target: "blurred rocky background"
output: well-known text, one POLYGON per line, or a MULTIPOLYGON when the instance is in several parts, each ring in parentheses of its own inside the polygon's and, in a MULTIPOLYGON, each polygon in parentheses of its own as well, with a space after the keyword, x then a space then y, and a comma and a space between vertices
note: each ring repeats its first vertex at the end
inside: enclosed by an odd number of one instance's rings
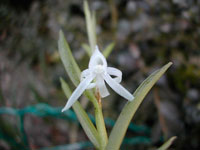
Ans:
MULTIPOLYGON (((164 0, 166 1, 155 0, 90 0, 89 3, 91 9, 96 11, 97 34, 99 48, 103 49, 112 42, 115 42, 114 50, 108 58, 108 63, 112 66, 119 68, 123 73, 123 85, 129 89, 129 91, 134 91, 144 79, 154 71, 170 61, 172 61, 173 65, 154 87, 150 92, 137 112, 132 122, 138 125, 143 125, 148 127, 151 131, 148 136, 152 141, 148 144, 142 143, 124 146, 123 149, 153 149, 159 146, 170 137, 175 135, 178 137, 170 149, 177 150, 196 150, 200 148, 200 31, 200 0, 164 0)), ((59 30, 62 29, 71 48, 74 56, 81 68, 86 69, 89 58, 81 45, 88 42, 82 0, 59 0, 55 1, 45 0, 41 1, 37 0, 21 0, 17 1, 13 0, 0 0, 0 107, 9 107, 21 109, 31 105, 42 103, 48 104, 53 107, 63 107, 67 100, 64 95, 60 86, 59 77, 63 77, 71 84, 59 59, 57 43, 59 30)), ((24 115, 24 127, 29 145, 28 149, 33 150, 45 147, 49 147, 84 141, 88 140, 80 126, 71 121, 47 117, 37 117, 30 114, 24 115)), ((22 149, 23 145, 20 136, 19 125, 19 118, 13 115, 0 114, 0 149, 5 150, 9 150, 22 149), (12 140, 18 144, 18 147, 12 145, 12 140), (2 135, 9 135, 8 139, 2 135)), ((112 95, 103 100, 103 110, 105 117, 109 118, 116 119, 126 101, 122 98, 118 96, 110 89, 112 95)), ((94 111, 83 96, 80 101, 90 114, 94 111)), ((136 133, 128 130, 127 137, 134 137, 143 135, 143 133, 136 133)), ((110 126, 107 131, 111 131, 110 126)))

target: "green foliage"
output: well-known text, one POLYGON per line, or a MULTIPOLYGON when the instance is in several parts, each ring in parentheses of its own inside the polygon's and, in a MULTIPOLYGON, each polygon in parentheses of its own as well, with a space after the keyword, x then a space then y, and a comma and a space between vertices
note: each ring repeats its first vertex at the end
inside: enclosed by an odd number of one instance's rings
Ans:
POLYGON ((136 111, 145 97, 152 87, 159 79, 172 64, 171 62, 170 62, 160 69, 151 74, 146 80, 142 82, 142 83, 137 89, 134 93, 135 99, 131 102, 127 102, 119 116, 114 127, 113 128, 109 137, 108 146, 107 144, 106 150, 117 150, 119 149, 121 144, 124 137, 129 124, 136 111))
MULTIPOLYGON (((62 31, 60 31, 59 36, 58 46, 59 50, 59 54, 62 62, 68 75, 75 86, 77 86, 79 84, 80 80, 80 76, 81 72, 79 67, 76 62, 73 56, 70 48, 66 40, 65 39, 64 35, 62 31)), ((98 106, 97 102, 93 93, 87 90, 84 94, 88 97, 89 101, 90 99, 91 101, 95 107, 99 107, 98 106)))
POLYGON ((84 10, 86 21, 87 30, 89 41, 91 53, 95 48, 96 44, 96 23, 95 14, 93 11, 92 15, 89 10, 88 4, 86 0, 84 0, 84 10))
POLYGON ((79 84, 81 71, 80 70, 71 52, 71 50, 69 46, 64 37, 64 35, 62 31, 60 31, 59 34, 58 46, 59 50, 60 57, 65 68, 65 69, 74 85, 77 86, 79 84))

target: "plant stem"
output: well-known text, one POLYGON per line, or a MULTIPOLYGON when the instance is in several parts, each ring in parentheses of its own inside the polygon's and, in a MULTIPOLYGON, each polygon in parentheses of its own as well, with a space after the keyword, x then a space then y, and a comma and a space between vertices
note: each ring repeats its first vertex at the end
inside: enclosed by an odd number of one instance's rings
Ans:
POLYGON ((97 100, 99 105, 96 107, 95 108, 95 114, 96 124, 97 130, 99 134, 100 142, 100 150, 104 150, 107 144, 108 140, 107 133, 106 129, 103 115, 102 110, 101 99, 101 97, 98 91, 95 96, 96 96, 97 100))

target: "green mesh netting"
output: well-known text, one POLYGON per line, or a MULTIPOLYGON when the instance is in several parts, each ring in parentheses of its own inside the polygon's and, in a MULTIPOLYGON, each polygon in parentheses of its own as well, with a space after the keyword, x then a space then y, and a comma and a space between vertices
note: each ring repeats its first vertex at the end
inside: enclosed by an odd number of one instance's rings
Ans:
MULTIPOLYGON (((66 111, 63 113, 61 113, 61 108, 59 107, 52 107, 47 104, 42 103, 35 105, 26 107, 22 109, 18 109, 5 107, 1 107, 0 109, 0 113, 1 115, 6 114, 13 115, 17 117, 19 117, 19 126, 21 137, 21 141, 24 141, 21 143, 17 142, 15 138, 9 134, 2 127, 0 130, 0 139, 2 139, 11 145, 16 149, 29 149, 29 146, 26 133, 24 129, 24 116, 27 114, 31 114, 40 117, 54 117, 59 119, 63 119, 74 122, 78 123, 78 120, 74 111, 70 110, 66 111)), ((51 147, 38 149, 41 150, 67 150, 78 149, 91 148, 93 147, 91 143, 88 141, 84 141, 86 142, 81 142, 70 144, 51 147)), ((126 145, 145 144, 149 144, 150 142, 150 138, 143 136, 136 136, 138 137, 130 138, 126 138, 123 143, 123 145, 128 144, 126 145)), ((129 130, 137 133, 141 133, 147 135, 151 134, 150 133, 150 129, 146 126, 142 125, 136 125, 132 123, 131 123, 129 127, 129 130)), ((106 125, 112 127, 115 123, 115 121, 109 118, 105 118, 105 121, 106 125)), ((95 119, 93 115, 89 114, 89 116, 94 123, 95 119)))

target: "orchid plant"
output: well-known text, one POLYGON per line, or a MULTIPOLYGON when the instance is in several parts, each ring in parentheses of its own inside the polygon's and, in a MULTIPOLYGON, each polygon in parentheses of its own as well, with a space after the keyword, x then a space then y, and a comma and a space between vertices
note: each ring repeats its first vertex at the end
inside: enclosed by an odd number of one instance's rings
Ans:
MULTIPOLYGON (((101 53, 99 49, 96 45, 95 22, 95 18, 94 13, 90 13, 88 6, 87 1, 84 1, 84 13, 85 11, 87 29, 89 41, 89 45, 85 44, 82 45, 90 57, 88 68, 81 72, 81 71, 74 58, 71 52, 71 50, 66 40, 62 31, 60 31, 58 45, 60 57, 64 65, 66 71, 73 84, 77 87, 76 88, 73 93, 66 82, 62 78, 60 79, 62 88, 68 100, 65 106, 62 110, 64 114, 71 106, 76 114, 78 118, 80 123, 89 139, 93 144, 96 149, 101 150, 119 150, 130 122, 134 115, 136 111, 142 102, 144 98, 153 86, 171 65, 172 63, 170 62, 158 70, 153 73, 144 81, 140 85, 133 94, 129 93, 120 83, 122 79, 122 72, 116 68, 108 67, 107 64, 106 58, 111 52, 113 50, 114 44, 112 43, 101 53), (126 104, 122 110, 108 138, 102 111, 101 99, 109 95, 105 82, 118 94, 124 98, 128 100, 126 104), (77 100, 83 93, 92 103, 95 109, 95 114, 96 127, 92 122, 84 109, 81 105, 77 100), (96 90, 89 90, 93 88, 96 90)), ((168 148, 171 144, 175 137, 171 137, 163 146, 161 146, 159 150, 164 150, 168 148)))

